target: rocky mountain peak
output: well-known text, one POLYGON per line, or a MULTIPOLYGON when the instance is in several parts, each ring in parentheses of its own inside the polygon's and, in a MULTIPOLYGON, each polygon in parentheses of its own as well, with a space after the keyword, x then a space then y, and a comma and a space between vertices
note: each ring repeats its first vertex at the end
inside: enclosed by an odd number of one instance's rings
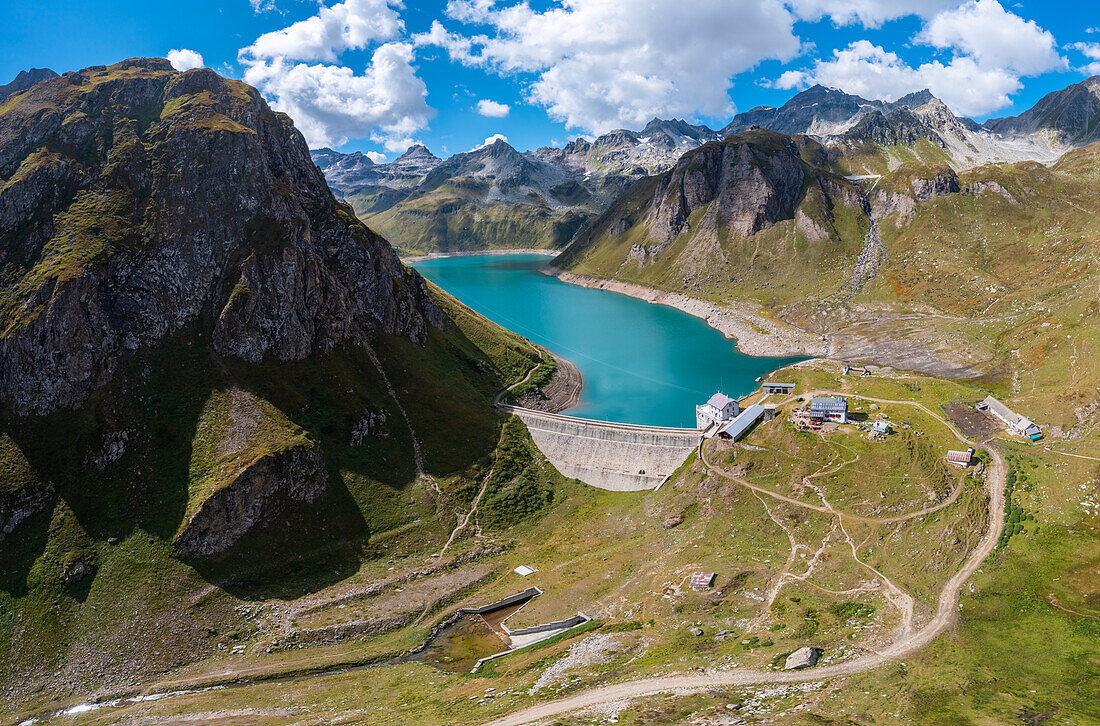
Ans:
POLYGON ((898 99, 889 105, 893 108, 899 108, 905 106, 912 108, 916 108, 933 101, 941 103, 932 93, 929 89, 922 89, 922 90, 907 94, 898 99))
POLYGON ((20 92, 29 88, 40 81, 59 76, 53 70, 46 68, 30 68, 32 69, 20 71, 12 81, 4 85, 0 85, 0 101, 2 101, 12 94, 20 92))
POLYGON ((394 161, 418 159, 429 159, 439 161, 439 158, 434 155, 427 147, 421 144, 413 144, 394 161))
POLYGON ((5 252, 0 285, 0 399, 24 414, 76 406, 110 378, 123 357, 188 327, 209 340, 214 353, 256 362, 268 358, 289 362, 382 332, 423 340, 429 326, 443 323, 422 279, 401 265, 391 247, 337 203, 289 117, 272 111, 255 89, 202 68, 179 74, 163 59, 134 59, 110 66, 96 66, 36 85, 0 114, 0 247, 5 252))

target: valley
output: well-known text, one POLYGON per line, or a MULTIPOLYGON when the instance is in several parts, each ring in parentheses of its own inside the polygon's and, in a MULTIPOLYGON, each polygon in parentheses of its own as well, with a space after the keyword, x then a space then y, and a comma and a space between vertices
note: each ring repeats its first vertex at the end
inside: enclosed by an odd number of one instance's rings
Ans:
POLYGON ((39 70, 16 79, 0 101, 0 719, 13 724, 584 724, 1087 724, 1099 719, 1100 402, 1100 262, 1095 255, 1100 194, 1100 88, 1095 77, 1053 93, 1021 116, 978 123, 956 115, 925 90, 885 103, 814 85, 783 105, 740 112, 720 131, 674 119, 521 153, 501 139, 442 160, 420 144, 390 162, 308 146, 301 131, 251 86, 201 67, 181 72, 166 60, 137 58, 60 74, 39 70), (1023 438, 979 404, 992 395, 1040 426, 1041 438, 1023 438), (710 422, 697 407, 719 390, 718 404, 753 416, 710 422), (523 606, 489 613, 477 608, 523 594, 523 606), (825 396, 842 398, 843 416, 819 412, 825 396))

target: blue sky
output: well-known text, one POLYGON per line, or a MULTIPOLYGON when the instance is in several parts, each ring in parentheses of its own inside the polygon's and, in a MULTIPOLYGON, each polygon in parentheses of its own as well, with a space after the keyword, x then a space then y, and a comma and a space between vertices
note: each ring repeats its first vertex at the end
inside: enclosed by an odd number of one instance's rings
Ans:
POLYGON ((170 56, 179 68, 200 64, 256 85, 275 106, 291 114, 311 145, 369 152, 377 159, 392 159, 412 141, 423 142, 441 156, 468 150, 499 133, 519 149, 529 149, 619 127, 640 128, 649 117, 678 117, 721 127, 735 110, 779 104, 810 83, 819 82, 872 98, 893 98, 928 86, 958 113, 982 118, 1020 113, 1046 93, 1100 72, 1100 7, 1094 2, 981 0, 675 0, 459 0, 426 2, 389 0, 191 0, 185 4, 116 0, 46 3, 5 0, 0 8, 0 26, 7 28, 0 58, 0 83, 24 68, 45 66, 61 72, 136 56, 170 56))

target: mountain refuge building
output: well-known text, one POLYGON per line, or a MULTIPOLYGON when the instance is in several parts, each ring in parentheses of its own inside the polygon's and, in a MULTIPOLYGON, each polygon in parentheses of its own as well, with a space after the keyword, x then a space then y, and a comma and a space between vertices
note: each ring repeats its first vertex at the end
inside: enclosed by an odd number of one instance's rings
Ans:
POLYGON ((848 423, 848 400, 842 396, 834 397, 815 397, 811 399, 809 410, 810 418, 828 422, 841 423, 848 423))
POLYGON ((713 395, 705 404, 696 406, 697 422, 697 428, 705 430, 713 426, 722 424, 737 417, 740 412, 738 401, 719 392, 713 395))

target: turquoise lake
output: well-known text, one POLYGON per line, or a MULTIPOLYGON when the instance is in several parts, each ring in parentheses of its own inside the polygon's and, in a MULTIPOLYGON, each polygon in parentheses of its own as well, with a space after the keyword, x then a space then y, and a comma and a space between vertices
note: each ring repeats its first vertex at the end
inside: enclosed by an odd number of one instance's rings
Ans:
POLYGON ((736 351, 734 342, 696 318, 669 306, 653 304, 618 293, 570 285, 537 272, 550 258, 529 254, 437 258, 412 264, 421 274, 482 315, 574 362, 585 380, 579 405, 567 411, 572 415, 610 421, 652 425, 695 427, 694 407, 718 390, 731 396, 743 396, 757 387, 756 378, 802 359, 749 357, 736 351))

